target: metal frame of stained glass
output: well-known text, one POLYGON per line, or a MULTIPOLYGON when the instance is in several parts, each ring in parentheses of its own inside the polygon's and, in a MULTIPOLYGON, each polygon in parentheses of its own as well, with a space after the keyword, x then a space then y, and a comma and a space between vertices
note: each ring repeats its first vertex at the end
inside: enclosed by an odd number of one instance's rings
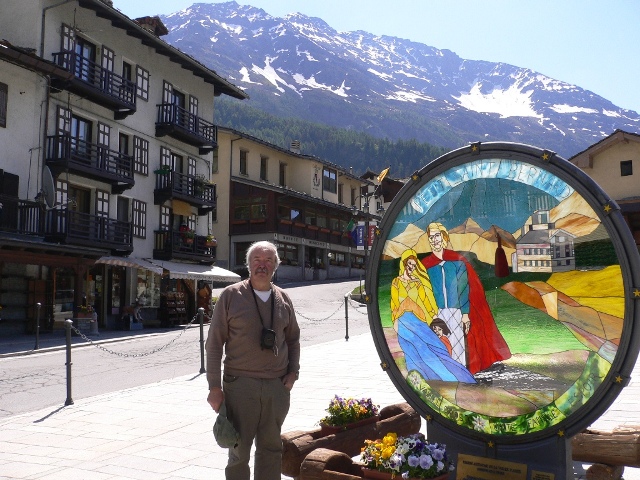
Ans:
POLYGON ((628 381, 637 357, 640 286, 640 261, 637 248, 616 203, 585 173, 552 152, 526 145, 493 142, 472 144, 442 156, 415 173, 393 201, 375 234, 366 277, 370 326, 381 363, 400 393, 422 416, 442 427, 469 437, 508 443, 523 443, 557 435, 570 437, 586 428, 608 408, 628 381))

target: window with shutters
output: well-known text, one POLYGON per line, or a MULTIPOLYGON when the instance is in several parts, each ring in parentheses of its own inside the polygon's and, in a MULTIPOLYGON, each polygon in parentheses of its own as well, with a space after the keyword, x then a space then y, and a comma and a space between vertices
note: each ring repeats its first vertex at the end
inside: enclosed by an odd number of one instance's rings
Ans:
POLYGON ((134 136, 133 154, 134 158, 134 172, 144 175, 148 175, 149 171, 149 143, 148 141, 137 136, 134 136))
POLYGON ((147 203, 139 200, 133 199, 132 202, 132 220, 133 236, 139 238, 146 238, 146 215, 147 203))
POLYGON ((149 84, 150 74, 148 73, 150 72, 138 65, 136 68, 136 92, 137 96, 143 100, 147 101, 149 97, 149 84))

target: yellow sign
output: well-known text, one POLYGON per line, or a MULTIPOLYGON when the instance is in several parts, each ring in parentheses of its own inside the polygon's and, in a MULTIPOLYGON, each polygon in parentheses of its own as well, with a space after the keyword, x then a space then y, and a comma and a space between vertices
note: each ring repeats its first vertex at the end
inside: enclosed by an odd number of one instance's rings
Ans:
POLYGON ((531 480, 555 480, 555 474, 547 472, 543 472, 534 470, 532 470, 531 475, 531 480))
POLYGON ((459 454, 456 469, 456 480, 495 480, 499 479, 506 480, 527 480, 527 465, 519 463, 510 462, 462 454, 459 454))

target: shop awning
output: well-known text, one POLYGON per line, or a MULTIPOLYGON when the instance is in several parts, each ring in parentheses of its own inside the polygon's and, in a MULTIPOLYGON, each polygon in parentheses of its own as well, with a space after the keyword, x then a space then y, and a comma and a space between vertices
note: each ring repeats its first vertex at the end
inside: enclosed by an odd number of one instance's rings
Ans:
POLYGON ((238 281, 242 278, 238 274, 216 266, 212 266, 192 264, 180 263, 168 261, 152 260, 155 265, 169 271, 169 277, 175 279, 181 279, 204 280, 216 282, 224 282, 233 283, 238 281))
POLYGON ((149 261, 141 258, 129 257, 104 256, 95 261, 95 263, 124 267, 136 268, 140 268, 148 270, 161 275, 163 272, 163 267, 155 265, 149 261))

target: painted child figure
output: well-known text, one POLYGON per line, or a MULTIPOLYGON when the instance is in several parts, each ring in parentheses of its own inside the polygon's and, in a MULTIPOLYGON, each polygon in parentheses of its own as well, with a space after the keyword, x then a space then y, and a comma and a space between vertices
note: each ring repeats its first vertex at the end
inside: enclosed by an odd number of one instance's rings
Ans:
POLYGON ((434 318, 431 323, 431 328, 443 343, 451 356, 452 353, 452 346, 448 336, 451 332, 445 321, 439 318, 434 318))

